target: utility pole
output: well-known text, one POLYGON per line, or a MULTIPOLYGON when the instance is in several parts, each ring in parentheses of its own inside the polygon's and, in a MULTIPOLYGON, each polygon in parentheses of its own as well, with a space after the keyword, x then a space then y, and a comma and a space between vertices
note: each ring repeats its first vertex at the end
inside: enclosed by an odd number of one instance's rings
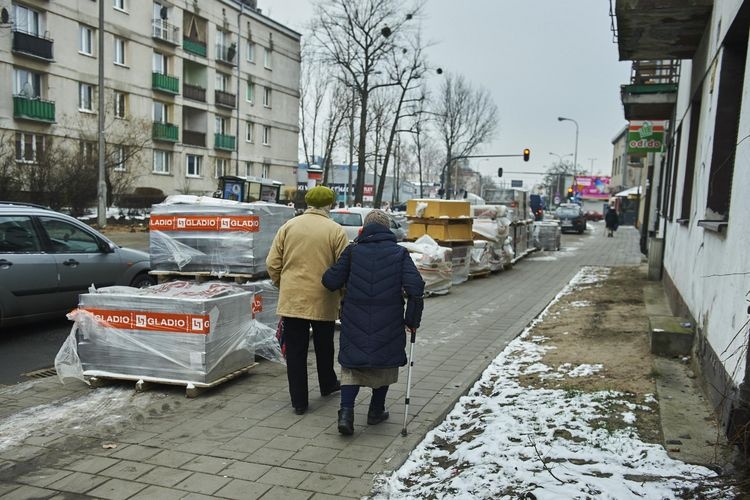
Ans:
POLYGON ((352 179, 353 157, 354 139, 354 120, 356 109, 356 90, 353 84, 351 87, 352 91, 351 110, 349 129, 349 157, 348 180, 348 185, 346 201, 347 208, 352 205, 352 196, 353 192, 352 179))
POLYGON ((98 160, 98 182, 97 197, 98 201, 97 214, 97 221, 99 228, 105 228, 107 221, 107 188, 105 178, 106 174, 105 167, 105 139, 104 135, 105 127, 104 81, 104 4, 105 0, 99 0, 99 14, 98 53, 98 160))

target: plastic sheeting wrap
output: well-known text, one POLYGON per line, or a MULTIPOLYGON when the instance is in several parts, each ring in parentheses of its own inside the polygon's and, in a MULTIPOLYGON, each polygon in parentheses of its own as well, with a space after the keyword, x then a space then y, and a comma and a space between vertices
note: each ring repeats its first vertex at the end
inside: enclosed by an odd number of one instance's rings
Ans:
POLYGON ((440 295, 449 293, 452 283, 452 252, 450 248, 442 247, 438 245, 436 241, 429 236, 425 235, 412 242, 400 242, 399 244, 405 247, 410 253, 410 255, 425 283, 425 294, 440 295))
POLYGON ((253 365, 256 353, 276 362, 283 362, 275 331, 251 318, 253 294, 235 285, 218 282, 200 283, 175 281, 143 289, 117 286, 92 290, 80 296, 79 307, 67 316, 75 322, 70 335, 54 361, 60 379, 77 378, 85 381, 85 376, 120 378, 135 378, 172 383, 210 384, 233 372, 253 365))
MULTIPOLYGON (((472 216, 476 219, 496 219, 499 215, 499 209, 500 205, 471 205, 472 216)), ((503 215, 506 213, 503 211, 503 215)))
POLYGON ((208 272, 216 276, 231 274, 265 275, 266 271, 265 261, 276 233, 281 226, 294 215, 294 207, 264 202, 245 203, 214 198, 178 195, 168 197, 162 204, 153 205, 150 218, 150 245, 151 269, 155 271, 208 272))
POLYGON ((279 318, 276 313, 279 295, 279 289, 272 284, 271 280, 262 280, 258 281, 250 281, 239 285, 240 287, 253 293, 254 297, 252 310, 253 318, 257 321, 271 328, 276 329, 278 324, 279 318))
POLYGON ((489 272, 491 269, 490 265, 491 253, 491 246, 492 242, 481 240, 474 240, 474 246, 471 250, 470 269, 470 274, 475 274, 489 272))
MULTIPOLYGON (((475 247, 481 242, 484 242, 485 251, 487 255, 489 271, 498 271, 504 269, 505 264, 510 262, 513 259, 506 259, 503 248, 504 242, 507 237, 508 226, 507 219, 475 219, 473 225, 474 241, 475 247), (506 220, 505 224, 501 223, 501 220, 506 220)), ((472 253, 472 265, 470 273, 481 272, 479 269, 475 270, 474 257, 475 248, 472 253)), ((490 206, 495 208, 498 206, 490 206)))
POLYGON ((468 281, 471 261, 471 252, 474 245, 466 245, 462 246, 456 246, 452 247, 452 266, 453 270, 452 277, 452 282, 454 286, 462 283, 468 281))
POLYGON ((561 241, 561 229, 559 224, 555 221, 540 221, 534 222, 533 229, 533 240, 537 248, 547 251, 555 251, 559 250, 561 241))

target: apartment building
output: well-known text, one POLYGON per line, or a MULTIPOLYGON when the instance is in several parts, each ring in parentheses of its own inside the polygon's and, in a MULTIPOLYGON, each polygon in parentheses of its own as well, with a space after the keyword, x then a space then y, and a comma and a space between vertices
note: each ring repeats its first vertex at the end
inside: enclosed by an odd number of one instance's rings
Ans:
POLYGON ((219 175, 257 176, 277 180, 294 187, 296 183, 301 35, 263 15, 253 0, 104 0, 104 34, 99 33, 99 3, 92 0, 25 0, 1 3, 4 18, 0 30, 0 79, 7 87, 0 102, 0 135, 15 138, 15 160, 34 169, 41 151, 52 142, 79 140, 81 149, 96 152, 99 57, 104 61, 105 140, 122 158, 111 173, 133 179, 128 188, 148 187, 160 189, 164 194, 213 194, 219 175), (129 141, 137 143, 138 154, 127 155, 129 141), (103 54, 99 53, 99 37, 103 35, 103 54))

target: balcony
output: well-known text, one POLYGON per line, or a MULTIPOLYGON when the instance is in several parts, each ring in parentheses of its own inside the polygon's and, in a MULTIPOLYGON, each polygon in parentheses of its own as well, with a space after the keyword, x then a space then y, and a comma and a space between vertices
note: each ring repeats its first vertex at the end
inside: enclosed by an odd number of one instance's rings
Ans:
POLYGON ((179 45, 179 28, 176 26, 169 23, 166 20, 159 18, 152 20, 152 36, 154 39, 168 43, 172 45, 179 45))
POLYGON ((661 0, 657 2, 653 0, 616 0, 615 8, 616 26, 615 35, 617 39, 620 60, 692 59, 699 45, 711 16, 714 0, 661 0))
POLYGON ((206 133, 184 129, 183 132, 183 144, 193 146, 206 147, 206 133))
POLYGON ((179 128, 175 125, 169 123, 155 122, 154 121, 152 129, 152 139, 161 141, 178 142, 178 136, 179 128))
POLYGON ((172 94, 179 94, 179 78, 157 72, 152 72, 152 89, 172 94))
POLYGON ((33 56, 35 58, 50 61, 53 59, 53 40, 42 36, 14 29, 13 33, 12 50, 17 53, 33 56))
POLYGON ((676 103, 680 71, 680 60, 643 60, 633 62, 631 73, 631 84, 621 85, 621 98, 624 108, 625 118, 629 120, 670 120, 676 103))
POLYGON ((206 102, 206 89, 202 87, 185 83, 183 85, 183 96, 188 99, 201 102, 206 102))
POLYGON ((55 123, 55 103, 51 101, 47 101, 36 98, 29 98, 21 96, 13 96, 14 119, 24 119, 51 123, 55 123))
POLYGON ((229 65, 235 65, 236 51, 236 43, 232 43, 227 46, 220 44, 216 44, 216 61, 229 65))
POLYGON ((185 37, 183 37, 183 44, 182 46, 185 51, 199 56, 206 57, 207 52, 206 43, 202 41, 185 37))
POLYGON ((226 92, 219 90, 215 90, 215 103, 217 106, 221 106, 229 108, 236 108, 236 95, 226 92))
POLYGON ((223 150, 232 151, 235 149, 235 136, 228 135, 217 133, 215 133, 215 141, 214 145, 215 149, 219 149, 223 150))

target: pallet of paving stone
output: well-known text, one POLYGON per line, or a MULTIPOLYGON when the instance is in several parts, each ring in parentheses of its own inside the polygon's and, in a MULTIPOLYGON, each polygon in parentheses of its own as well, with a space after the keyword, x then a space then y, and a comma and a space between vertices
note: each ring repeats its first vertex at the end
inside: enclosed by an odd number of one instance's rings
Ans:
POLYGON ((250 281, 262 280, 268 278, 267 272, 251 273, 239 273, 233 272, 223 273, 219 273, 212 271, 182 271, 160 270, 152 270, 149 274, 155 277, 159 284, 177 280, 191 280, 199 283, 203 283, 215 280, 240 284, 250 281))

